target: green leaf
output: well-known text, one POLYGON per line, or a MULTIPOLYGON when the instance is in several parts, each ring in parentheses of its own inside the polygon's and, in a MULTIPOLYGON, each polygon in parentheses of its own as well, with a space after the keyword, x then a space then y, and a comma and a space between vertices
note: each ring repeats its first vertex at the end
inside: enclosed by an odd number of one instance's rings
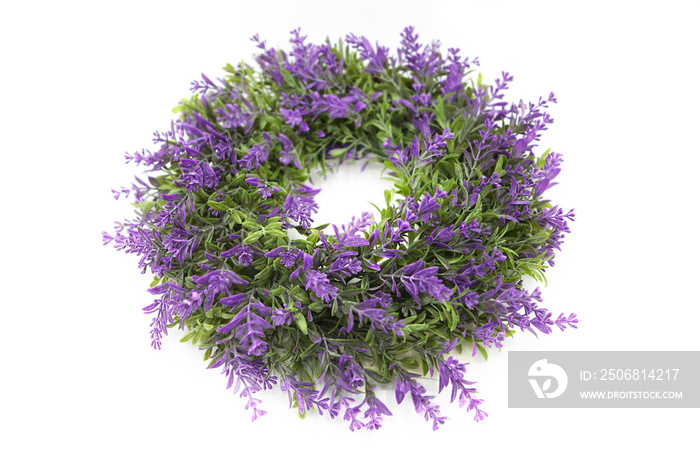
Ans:
POLYGON ((449 270, 450 269, 450 265, 448 261, 448 260, 437 254, 434 254, 434 257, 438 260, 445 270, 449 270))
POLYGON ((240 224, 243 222, 241 217, 237 211, 232 209, 229 211, 232 219, 235 223, 240 224))
POLYGON ((262 231, 258 231, 253 233, 252 233, 245 238, 243 242, 245 244, 249 244, 253 243, 257 241, 263 236, 263 232, 262 231))
POLYGON ((542 169, 545 165, 547 156, 548 156, 552 149, 550 148, 545 151, 538 159, 536 163, 536 167, 540 169, 542 169))
POLYGON ((228 206, 220 202, 219 202, 211 200, 206 203, 211 207, 211 208, 217 211, 221 212, 225 212, 229 209, 228 206))
POLYGON ((486 348, 482 345, 477 342, 476 345, 478 351, 482 356, 485 359, 483 360, 488 360, 488 353, 486 348))
POLYGON ((387 206, 391 205, 395 191, 393 190, 385 190, 384 192, 384 196, 385 202, 387 206))
POLYGON ((455 310, 453 305, 449 302, 445 302, 443 305, 445 309, 446 313, 447 320, 449 327, 449 331, 454 331, 459 323, 459 313, 455 310))
POLYGON ((196 333, 197 331, 197 329, 193 329, 186 333, 180 340, 180 342, 186 342, 192 339, 196 333))
POLYGON ((350 148, 349 145, 348 147, 340 148, 333 149, 329 151, 329 155, 333 157, 338 157, 342 156, 346 154, 350 148))
POLYGON ((262 228, 262 224, 261 226, 260 223, 258 223, 248 220, 247 220, 242 223, 244 227, 250 230, 258 230, 262 228))
POLYGON ((502 154, 501 153, 494 169, 494 172, 501 176, 505 175, 506 171, 503 168, 503 166, 506 156, 502 154))
POLYGON ((364 371, 366 375, 367 375, 373 380, 378 383, 385 384, 390 383, 391 379, 380 373, 374 370, 369 368, 365 368, 364 371))
POLYGON ((296 87, 296 84, 291 72, 284 68, 279 67, 278 70, 282 76, 285 83, 286 84, 291 87, 296 87))
POLYGON ((405 326, 405 329, 410 333, 412 333, 424 331, 430 328, 430 325, 426 324, 410 324, 405 326))
POLYGON ((271 230, 266 232, 267 235, 276 238, 284 238, 288 237, 287 233, 281 230, 277 229, 273 230, 271 230))
POLYGON ((264 269, 255 275, 254 280, 255 281, 261 281, 267 279, 271 274, 273 270, 273 266, 269 266, 264 269))
POLYGON ((294 312, 294 316, 296 325, 299 330, 305 335, 309 334, 308 333, 308 329, 307 322, 303 315, 302 314, 298 312, 294 312))
POLYGON ((530 238, 528 242, 535 245, 541 244, 545 242, 549 239, 549 234, 545 232, 539 232, 530 237, 530 238))

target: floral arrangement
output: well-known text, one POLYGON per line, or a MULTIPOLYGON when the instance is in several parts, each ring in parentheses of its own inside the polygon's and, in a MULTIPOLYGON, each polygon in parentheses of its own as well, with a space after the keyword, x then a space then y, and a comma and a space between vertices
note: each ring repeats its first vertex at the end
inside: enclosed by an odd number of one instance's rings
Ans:
POLYGON ((204 77, 192 85, 193 95, 174 109, 179 115, 167 132, 155 132, 156 149, 127 154, 127 161, 147 167, 146 175, 114 194, 132 196, 138 218, 118 223, 113 234, 103 233, 105 244, 139 256, 139 268, 156 276, 149 290, 156 298, 144 311, 153 315, 151 326, 152 347, 159 349, 170 327, 185 329, 183 340, 199 345, 210 368, 221 368, 234 392, 245 398, 254 419, 263 414, 257 392, 279 386, 302 416, 310 410, 344 418, 352 429, 378 429, 390 411, 378 396, 377 384, 393 383, 398 404, 407 396, 435 430, 445 421, 434 398, 420 382, 421 376, 438 376, 440 390, 451 388, 451 401, 458 401, 479 420, 486 417, 464 364, 453 356, 464 346, 487 357, 485 347, 498 347, 517 330, 545 334, 577 325, 575 314, 554 316, 539 306, 540 292, 523 288, 524 275, 542 280, 574 216, 542 198, 561 169, 562 155, 548 151, 537 157, 533 150, 551 119, 545 109, 556 100, 552 94, 534 103, 507 104, 503 94, 513 77, 505 73, 490 86, 472 74, 479 61, 464 58, 452 47, 444 57, 437 42, 421 44, 412 27, 406 27, 395 57, 387 48, 351 34, 337 43, 309 44, 297 29, 291 33, 291 51, 276 50, 255 36, 257 69, 244 63, 224 67, 225 77, 215 80, 204 77), (308 183, 313 170, 325 171, 349 159, 381 162, 394 183, 376 217, 367 211, 340 226, 314 225, 316 190, 308 183))

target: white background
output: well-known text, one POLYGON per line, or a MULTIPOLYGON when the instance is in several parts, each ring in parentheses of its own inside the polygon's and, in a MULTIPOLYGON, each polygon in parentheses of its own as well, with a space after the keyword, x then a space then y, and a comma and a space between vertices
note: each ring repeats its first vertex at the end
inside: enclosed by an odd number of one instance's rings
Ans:
MULTIPOLYGON (((697 212, 698 146, 698 10, 695 2, 542 2, 471 1, 373 2, 114 2, 41 2, 4 4, 0 21, 2 173, 0 344, 0 461, 4 464, 253 464, 269 460, 283 464, 344 464, 381 461, 409 464, 617 464, 687 463, 696 448, 698 409, 517 410, 507 408, 507 350, 697 350, 698 280, 697 212), (576 219, 544 292, 545 306, 555 314, 576 312, 580 328, 536 339, 527 333, 510 340, 501 352, 493 351, 487 364, 477 358, 469 366, 469 376, 476 381, 489 418, 478 425, 443 394, 437 400, 451 420, 436 433, 408 404, 389 404, 394 413, 379 432, 350 432, 345 421, 312 415, 301 422, 278 391, 261 394, 268 414, 252 424, 242 401, 224 389, 225 380, 217 371, 206 370, 198 350, 170 335, 160 353, 149 349, 148 318, 139 310, 149 303, 148 278, 139 274, 134 258, 101 246, 101 232, 131 214, 129 204, 112 200, 110 189, 130 184, 135 168, 124 164, 123 153, 150 146, 152 131, 167 129, 177 100, 189 94, 189 83, 203 72, 214 78, 226 62, 251 61, 254 48, 249 39, 256 32, 271 45, 286 46, 290 31, 299 26, 311 41, 334 40, 352 32, 396 49, 403 26, 414 25, 422 40, 440 39, 444 47, 460 47, 465 55, 480 57, 485 81, 492 82, 504 69, 516 77, 508 98, 533 100, 554 90, 559 102, 552 110, 555 121, 541 143, 566 155, 558 186, 548 192, 559 205, 576 208, 576 219)), ((358 179, 343 175, 346 182, 324 197, 319 219, 343 222, 382 197, 354 186, 358 179)))

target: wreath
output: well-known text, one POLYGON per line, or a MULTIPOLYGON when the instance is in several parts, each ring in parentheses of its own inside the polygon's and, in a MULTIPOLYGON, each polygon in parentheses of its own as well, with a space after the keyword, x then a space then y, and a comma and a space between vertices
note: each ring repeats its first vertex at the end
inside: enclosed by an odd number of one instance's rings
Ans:
POLYGON ((192 85, 193 95, 174 109, 179 115, 168 131, 154 133, 155 148, 127 154, 126 161, 148 168, 130 187, 112 191, 133 198, 137 219, 117 223, 113 234, 103 233, 105 244, 139 256, 139 269, 155 275, 150 290, 156 300, 143 310, 151 315, 152 346, 158 350, 169 328, 178 327, 187 332, 182 339, 200 347, 210 368, 221 368, 234 392, 245 398, 254 419, 263 414, 257 392, 279 385, 302 416, 311 410, 348 420, 351 429, 378 429, 390 411, 378 395, 378 384, 393 383, 398 404, 409 394, 416 410, 437 429, 446 419, 419 379, 437 374, 440 390, 451 387, 451 402, 457 400, 480 421, 486 416, 464 364, 453 356, 464 346, 487 357, 486 347, 497 347, 517 330, 544 333, 577 325, 576 315, 554 317, 538 304, 541 292, 525 290, 523 276, 542 280, 574 217, 542 197, 560 171, 561 154, 548 151, 537 157, 533 151, 541 134, 552 120, 546 110, 555 100, 553 93, 535 103, 507 104, 503 97, 512 77, 506 72, 490 86, 472 74, 479 61, 462 57, 454 47, 443 57, 438 41, 421 45, 412 27, 404 28, 396 57, 385 47, 351 34, 336 43, 310 44, 298 29, 291 32, 291 51, 271 49, 255 35, 257 66, 226 64, 224 77, 213 81, 204 75, 192 85), (317 192, 308 182, 314 169, 324 173, 348 160, 381 162, 393 184, 376 216, 366 211, 340 226, 314 225, 317 192))

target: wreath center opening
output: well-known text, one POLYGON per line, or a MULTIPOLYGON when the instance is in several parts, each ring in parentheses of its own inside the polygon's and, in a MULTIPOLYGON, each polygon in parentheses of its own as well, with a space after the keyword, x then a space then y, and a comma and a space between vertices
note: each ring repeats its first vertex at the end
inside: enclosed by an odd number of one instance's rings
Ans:
POLYGON ((358 161, 347 161, 339 166, 335 166, 325 174, 313 176, 313 188, 322 190, 313 198, 318 206, 318 211, 313 217, 315 225, 330 224, 324 231, 332 234, 332 225, 340 226, 346 223, 354 216, 358 216, 365 211, 374 214, 375 221, 379 217, 377 208, 382 209, 386 207, 385 192, 393 190, 394 182, 390 180, 383 164, 375 160, 360 160, 358 161))

